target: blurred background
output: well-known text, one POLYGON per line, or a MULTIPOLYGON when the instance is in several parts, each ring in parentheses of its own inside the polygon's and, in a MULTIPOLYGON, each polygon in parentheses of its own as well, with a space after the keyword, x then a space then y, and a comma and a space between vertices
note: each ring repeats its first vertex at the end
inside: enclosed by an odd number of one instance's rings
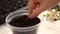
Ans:
POLYGON ((28 0, 0 0, 0 25, 4 24, 5 22, 5 20, 6 16, 15 11, 22 8, 27 6, 28 0))

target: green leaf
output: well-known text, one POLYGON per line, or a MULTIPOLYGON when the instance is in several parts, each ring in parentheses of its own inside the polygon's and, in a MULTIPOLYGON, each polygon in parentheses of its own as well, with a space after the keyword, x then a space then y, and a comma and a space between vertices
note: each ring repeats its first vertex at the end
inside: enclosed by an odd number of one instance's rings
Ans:
POLYGON ((45 17, 46 17, 46 15, 42 15, 45 17))
POLYGON ((58 7, 56 7, 55 11, 58 12, 58 7))
POLYGON ((47 15, 42 15, 47 18, 49 17, 49 14, 45 14, 47 15))
POLYGON ((49 16, 49 14, 47 14, 47 19, 49 16))
POLYGON ((60 18, 57 19, 60 20, 60 18))

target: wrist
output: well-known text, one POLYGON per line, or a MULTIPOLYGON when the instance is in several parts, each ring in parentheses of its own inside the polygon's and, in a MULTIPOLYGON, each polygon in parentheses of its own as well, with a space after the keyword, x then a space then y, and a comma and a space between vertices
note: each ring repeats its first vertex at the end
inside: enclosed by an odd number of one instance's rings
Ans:
POLYGON ((58 3, 60 3, 60 0, 58 0, 58 3))

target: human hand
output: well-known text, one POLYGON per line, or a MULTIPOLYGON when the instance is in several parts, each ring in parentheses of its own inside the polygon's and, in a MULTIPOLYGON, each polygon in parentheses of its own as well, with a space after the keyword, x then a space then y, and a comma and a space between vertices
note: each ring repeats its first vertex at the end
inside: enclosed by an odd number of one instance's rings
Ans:
POLYGON ((49 8, 57 4, 58 2, 58 0, 29 0, 28 5, 28 16, 29 18, 33 18, 37 17, 40 13, 49 8))

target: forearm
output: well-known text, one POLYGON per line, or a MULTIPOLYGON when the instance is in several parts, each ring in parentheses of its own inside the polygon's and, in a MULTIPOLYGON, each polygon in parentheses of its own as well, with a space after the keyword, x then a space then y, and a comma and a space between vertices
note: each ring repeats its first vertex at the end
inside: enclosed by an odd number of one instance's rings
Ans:
MULTIPOLYGON (((33 18, 37 16, 43 11, 48 9, 52 7, 58 3, 60 2, 60 0, 43 0, 40 4, 40 6, 39 7, 35 9, 36 10, 32 12, 30 16, 30 18, 33 18)), ((32 3, 31 2, 31 4, 32 4, 32 3)))
POLYGON ((58 3, 59 2, 55 0, 51 0, 47 1, 49 0, 44 0, 40 5, 40 7, 35 9, 35 12, 32 13, 32 15, 37 16, 38 15, 43 11, 50 8, 51 7, 58 3))
POLYGON ((49 0, 44 0, 44 1, 39 8, 41 8, 37 11, 42 11, 40 13, 43 11, 52 7, 58 3, 58 0, 51 0, 47 1, 49 0))
POLYGON ((59 1, 60 3, 60 0, 59 1))

